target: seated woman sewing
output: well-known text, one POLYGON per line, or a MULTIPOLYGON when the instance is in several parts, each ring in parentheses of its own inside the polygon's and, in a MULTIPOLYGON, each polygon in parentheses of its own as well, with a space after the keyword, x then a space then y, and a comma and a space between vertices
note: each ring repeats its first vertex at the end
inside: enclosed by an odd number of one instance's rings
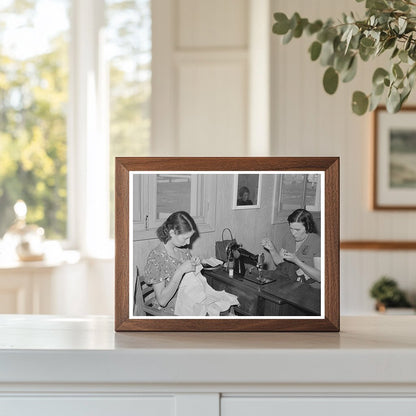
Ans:
POLYGON ((197 231, 196 223, 186 211, 180 211, 171 214, 157 231, 157 236, 161 243, 149 253, 144 271, 144 279, 146 283, 153 286, 157 304, 153 306, 165 311, 167 315, 218 315, 228 310, 231 305, 238 304, 236 296, 222 292, 217 292, 208 285, 205 278, 198 272, 201 259, 192 256, 189 248, 190 240, 197 231))
POLYGON ((200 262, 199 258, 192 256, 188 247, 190 243, 191 238, 197 230, 195 222, 187 212, 183 211, 172 213, 165 222, 157 229, 156 233, 161 243, 149 253, 144 271, 144 279, 146 283, 153 286, 156 299, 160 307, 165 310, 172 315, 175 307, 177 290, 183 277, 186 273, 195 271, 197 266, 200 262))
POLYGON ((311 213, 304 209, 298 209, 288 216, 289 229, 289 233, 283 237, 281 250, 278 251, 273 243, 267 238, 263 239, 261 243, 264 248, 269 251, 273 261, 277 265, 285 261, 289 262, 297 266, 296 271, 299 280, 309 283, 321 282, 321 249, 320 236, 318 235, 316 226, 311 213))

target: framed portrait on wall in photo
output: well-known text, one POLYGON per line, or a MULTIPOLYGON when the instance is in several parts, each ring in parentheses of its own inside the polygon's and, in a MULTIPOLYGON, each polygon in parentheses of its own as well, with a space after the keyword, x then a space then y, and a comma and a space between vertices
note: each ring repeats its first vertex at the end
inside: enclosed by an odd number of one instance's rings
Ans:
POLYGON ((261 174, 245 173, 241 173, 239 174, 235 174, 234 179, 234 186, 233 209, 251 209, 260 207, 261 191, 261 174))
POLYGON ((416 125, 415 121, 416 107, 404 107, 399 113, 393 114, 388 113, 385 107, 379 107, 374 111, 373 122, 374 134, 373 147, 374 163, 373 186, 373 209, 378 210, 416 210, 416 125))
POLYGON ((309 158, 116 158, 116 210, 115 331, 339 331, 339 159, 335 157, 309 158))

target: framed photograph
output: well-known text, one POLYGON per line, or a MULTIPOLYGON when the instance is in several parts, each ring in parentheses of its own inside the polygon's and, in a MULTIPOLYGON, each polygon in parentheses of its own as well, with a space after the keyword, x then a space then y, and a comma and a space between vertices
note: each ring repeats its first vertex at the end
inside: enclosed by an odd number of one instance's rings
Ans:
POLYGON ((335 157, 309 158, 116 158, 115 289, 115 331, 339 331, 339 159, 335 157), (256 209, 238 209, 238 190, 243 187, 249 188, 249 195, 242 195, 245 201, 251 200, 256 209), (273 224, 275 210, 284 212, 284 219, 273 224), (286 190, 279 189, 282 183, 286 190))
POLYGON ((374 147, 373 208, 377 210, 405 210, 416 209, 416 107, 403 108, 399 113, 393 114, 388 113, 384 107, 380 107, 374 113, 374 147))
POLYGON ((234 186, 233 209, 251 209, 260 208, 261 190, 261 174, 245 173, 240 173, 234 175, 234 186))

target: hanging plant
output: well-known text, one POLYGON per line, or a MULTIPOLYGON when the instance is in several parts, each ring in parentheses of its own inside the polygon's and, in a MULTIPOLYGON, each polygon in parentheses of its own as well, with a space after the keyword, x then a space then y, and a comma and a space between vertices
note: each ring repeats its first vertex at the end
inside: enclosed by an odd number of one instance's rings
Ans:
MULTIPOLYGON (((287 44, 294 38, 299 38, 305 34, 313 36, 315 40, 310 44, 309 53, 312 61, 319 61, 322 66, 326 67, 323 78, 323 87, 328 94, 335 94, 340 81, 347 82, 353 80, 357 72, 357 65, 359 60, 366 62, 375 57, 384 54, 390 54, 390 65, 386 68, 380 67, 375 70, 372 79, 372 89, 369 94, 359 91, 354 92, 352 98, 352 109, 355 114, 362 115, 376 108, 384 96, 386 96, 386 108, 391 113, 398 112, 414 87, 416 72, 416 4, 415 0, 366 0, 366 11, 364 20, 357 19, 353 13, 343 15, 341 20, 337 23, 330 19, 325 22, 318 20, 312 22, 296 13, 289 19, 284 13, 274 13, 275 22, 272 29, 275 34, 283 36, 283 43, 287 44)), ((356 0, 359 4, 365 0, 356 0)))

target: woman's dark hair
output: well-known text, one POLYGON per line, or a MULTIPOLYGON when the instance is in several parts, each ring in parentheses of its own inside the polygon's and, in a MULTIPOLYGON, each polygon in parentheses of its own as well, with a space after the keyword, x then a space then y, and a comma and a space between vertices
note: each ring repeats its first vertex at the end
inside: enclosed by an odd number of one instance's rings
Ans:
POLYGON ((183 211, 179 211, 170 215, 162 225, 157 229, 156 233, 158 238, 165 244, 171 239, 170 231, 173 230, 175 234, 183 234, 192 231, 197 231, 196 225, 193 219, 187 212, 183 211))
POLYGON ((238 194, 238 196, 241 200, 245 192, 246 193, 250 194, 250 193, 249 189, 245 186, 243 186, 239 189, 238 194))
POLYGON ((289 224, 297 222, 303 224, 307 233, 317 233, 317 228, 314 221, 312 214, 308 211, 304 209, 297 209, 289 215, 288 220, 289 224))

